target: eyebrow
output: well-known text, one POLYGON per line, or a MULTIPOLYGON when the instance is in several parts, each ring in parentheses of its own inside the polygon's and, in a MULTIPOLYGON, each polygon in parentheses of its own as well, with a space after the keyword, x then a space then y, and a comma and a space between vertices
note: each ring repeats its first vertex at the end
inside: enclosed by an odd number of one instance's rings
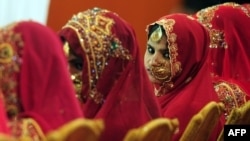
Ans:
POLYGON ((148 43, 147 42, 147 47, 150 47, 155 48, 153 46, 148 43))

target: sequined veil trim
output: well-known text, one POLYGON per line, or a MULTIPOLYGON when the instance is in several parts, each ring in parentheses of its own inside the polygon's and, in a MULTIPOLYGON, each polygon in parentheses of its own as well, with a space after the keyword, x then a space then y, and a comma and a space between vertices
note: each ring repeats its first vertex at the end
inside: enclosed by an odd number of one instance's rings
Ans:
POLYGON ((217 18, 219 17, 215 17, 215 11, 218 10, 218 6, 211 6, 213 7, 206 8, 197 12, 197 20, 201 23, 208 29, 210 36, 210 43, 209 47, 212 48, 216 48, 220 47, 227 48, 228 46, 225 40, 224 33, 223 31, 215 29, 213 29, 211 22, 213 18, 217 18))
POLYGON ((32 119, 28 118, 24 119, 20 119, 17 115, 22 109, 20 102, 17 96, 17 87, 18 83, 17 79, 17 75, 20 71, 20 66, 21 68, 22 61, 21 57, 23 52, 24 43, 20 33, 14 32, 14 28, 18 25, 18 23, 14 23, 0 30, 0 77, 1 87, 3 91, 3 99, 5 103, 5 108, 8 116, 11 133, 14 137, 22 140, 31 139, 37 141, 44 140, 42 131, 37 123, 32 119))
MULTIPOLYGON (((203 9, 196 13, 197 20, 201 23, 208 29, 210 36, 210 46, 208 47, 213 48, 228 49, 228 44, 226 40, 226 36, 223 30, 215 29, 215 27, 213 27, 212 20, 218 18, 216 19, 221 18, 220 15, 217 15, 216 12, 219 8, 221 6, 225 6, 230 7, 241 10, 247 15, 245 16, 249 16, 248 10, 242 6, 236 3, 230 2, 228 2, 223 4, 212 6, 208 8, 203 9)), ((211 72, 211 76, 214 77, 217 75, 211 72)), ((212 69, 215 64, 215 62, 211 62, 212 67, 212 69)))
POLYGON ((241 7, 242 11, 245 13, 248 18, 250 18, 250 4, 249 3, 247 4, 243 4, 241 7))
POLYGON ((225 106, 225 116, 226 120, 232 110, 235 108, 239 108, 240 107, 246 103, 246 92, 243 91, 238 85, 224 81, 221 81, 214 84, 215 91, 217 94, 221 102, 223 102, 225 106))
POLYGON ((17 50, 21 50, 19 51, 22 52, 23 44, 23 42, 21 38, 21 35, 17 33, 14 33, 13 29, 16 25, 17 24, 13 24, 3 29, 0 29, 0 75, 1 87, 3 91, 5 104, 5 108, 7 112, 8 118, 12 118, 16 116, 20 110, 20 103, 17 97, 17 80, 16 76, 20 69, 20 65, 22 61, 17 52, 17 50))
POLYGON ((108 60, 112 57, 119 58, 127 60, 132 60, 132 56, 127 49, 123 47, 121 42, 116 36, 112 34, 111 29, 115 22, 110 18, 104 16, 105 13, 109 12, 108 10, 104 10, 97 8, 93 9, 78 13, 78 14, 73 16, 63 28, 69 28, 73 29, 76 33, 80 42, 82 48, 86 55, 87 64, 88 69, 89 83, 89 92, 88 96, 94 100, 98 104, 103 102, 104 98, 103 94, 102 94, 96 89, 96 85, 99 78, 101 74, 104 69, 108 64, 108 60))
POLYGON ((213 24, 212 26, 211 21, 215 18, 219 18, 219 15, 217 15, 214 13, 218 10, 219 6, 230 6, 234 8, 238 8, 242 10, 245 14, 246 16, 250 17, 249 10, 247 7, 249 5, 242 6, 236 3, 231 2, 227 2, 221 5, 218 5, 212 6, 208 8, 203 9, 196 13, 197 19, 200 23, 201 23, 209 30, 210 34, 210 38, 211 42, 210 44, 210 48, 220 48, 218 47, 224 48, 228 48, 228 45, 225 39, 225 36, 223 31, 222 30, 214 29, 213 24))

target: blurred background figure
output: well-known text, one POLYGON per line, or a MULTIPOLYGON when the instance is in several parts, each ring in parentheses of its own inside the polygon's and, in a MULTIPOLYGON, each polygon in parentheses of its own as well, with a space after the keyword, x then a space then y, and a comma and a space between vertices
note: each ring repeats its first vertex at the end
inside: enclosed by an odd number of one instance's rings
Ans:
MULTIPOLYGON (((155 88, 155 95, 160 103, 163 116, 169 118, 178 118, 180 124, 179 127, 179 132, 173 136, 173 141, 180 141, 180 138, 191 118, 202 109, 205 105, 211 101, 219 101, 218 97, 214 90, 209 70, 209 67, 207 63, 210 39, 209 35, 204 26, 203 26, 191 17, 186 14, 181 14, 172 14, 163 16, 154 22, 148 25, 146 29, 148 38, 147 47, 144 58, 144 63, 149 77, 155 88)), ((216 140, 224 124, 224 117, 222 117, 214 129, 209 140, 212 141, 216 140)))
POLYGON ((82 105, 82 110, 86 118, 95 119, 103 119, 105 123, 105 131, 101 137, 101 141, 121 141, 126 133, 132 128, 136 128, 144 124, 153 119, 160 117, 160 108, 154 95, 153 94, 153 89, 145 71, 142 60, 140 56, 138 44, 135 32, 131 25, 116 13, 102 8, 95 7, 78 13, 72 16, 72 17, 59 32, 60 37, 63 39, 72 77, 73 83, 81 86, 77 91, 77 95, 82 105))
POLYGON ((225 3, 216 5, 205 8, 199 11, 194 15, 200 23, 201 23, 206 27, 210 34, 209 57, 208 62, 216 92, 221 100, 225 104, 226 110, 225 116, 227 117, 230 114, 231 110, 237 107, 242 107, 249 98, 250 89, 248 87, 250 84, 250 66, 250 56, 249 54, 250 50, 249 45, 250 43, 247 37, 250 36, 248 29, 250 21, 249 14, 249 10, 241 5, 234 2, 227 2, 225 3))
MULTIPOLYGON (((4 106, 8 119, 11 135, 16 138, 25 140, 25 141, 29 139, 39 141, 45 140, 45 135, 49 132, 56 130, 63 126, 69 130, 72 129, 71 122, 76 120, 77 124, 73 123, 75 127, 83 117, 76 99, 74 95, 74 90, 67 67, 66 59, 63 53, 61 42, 56 34, 49 28, 37 22, 31 21, 21 21, 21 22, 9 24, 0 28, 0 70, 1 74, 0 85, 3 95, 4 106), (65 127, 66 123, 70 128, 65 127)), ((2 119, 0 122, 5 122, 2 119)))

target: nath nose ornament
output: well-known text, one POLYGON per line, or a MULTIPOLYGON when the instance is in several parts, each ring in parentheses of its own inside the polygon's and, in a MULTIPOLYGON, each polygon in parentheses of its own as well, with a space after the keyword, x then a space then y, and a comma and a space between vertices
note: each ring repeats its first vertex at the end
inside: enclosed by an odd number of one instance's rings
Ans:
POLYGON ((166 63, 162 63, 158 66, 154 66, 151 68, 151 72, 154 77, 159 80, 165 80, 169 78, 170 76, 170 74, 167 68, 167 67, 166 63))

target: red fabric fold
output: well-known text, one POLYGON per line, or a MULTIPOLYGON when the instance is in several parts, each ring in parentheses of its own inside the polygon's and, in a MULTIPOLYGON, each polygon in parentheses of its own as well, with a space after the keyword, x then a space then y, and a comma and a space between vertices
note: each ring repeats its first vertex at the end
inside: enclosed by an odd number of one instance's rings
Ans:
MULTIPOLYGON (((121 141, 128 130, 139 126, 151 120, 160 116, 159 106, 153 94, 152 86, 148 78, 141 59, 140 56, 138 44, 134 30, 129 24, 115 13, 110 11, 102 10, 94 8, 78 13, 78 20, 76 17, 71 19, 72 23, 75 22, 85 28, 76 30, 76 26, 66 26, 59 32, 60 36, 68 42, 70 46, 77 54, 82 56, 84 63, 83 71, 83 86, 82 95, 89 95, 91 88, 89 87, 92 75, 84 75, 85 74, 92 74, 88 67, 92 62, 88 61, 89 59, 94 58, 98 61, 98 55, 94 56, 94 50, 99 48, 98 46, 88 45, 95 42, 95 39, 103 40, 107 40, 107 42, 97 42, 104 48, 101 52, 109 51, 107 52, 112 52, 110 46, 112 42, 111 38, 116 37, 121 43, 123 50, 127 50, 129 55, 133 60, 121 58, 121 53, 119 57, 109 56, 103 57, 106 55, 101 53, 102 58, 107 61, 105 66, 98 75, 98 79, 95 84, 94 89, 104 97, 104 103, 97 103, 89 97, 83 107, 83 112, 87 118, 102 118, 105 122, 105 128, 104 133, 100 139, 103 140, 121 141), (98 19, 104 19, 104 24, 107 21, 111 23, 110 29, 105 27, 109 27, 102 24, 98 19), (98 35, 98 32, 93 29, 100 29, 100 31, 107 31, 98 35), (93 50, 89 53, 84 49, 86 48, 93 50), (84 31, 84 35, 80 36, 80 31, 84 31), (80 39, 89 38, 84 40, 81 45, 80 39), (108 47, 102 46, 108 43, 108 47), (90 23, 89 29, 87 23, 90 23), (90 35, 97 35, 93 37, 90 35), (86 18, 80 18, 82 17, 88 17, 86 18)), ((97 67, 99 66, 95 65, 93 66, 97 67)))

